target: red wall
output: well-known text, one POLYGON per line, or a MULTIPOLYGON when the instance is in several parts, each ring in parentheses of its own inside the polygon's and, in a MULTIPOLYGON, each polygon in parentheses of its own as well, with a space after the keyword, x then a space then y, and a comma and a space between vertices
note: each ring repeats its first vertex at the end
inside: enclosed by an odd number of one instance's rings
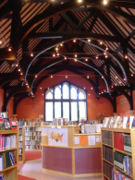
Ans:
POLYGON ((13 98, 10 98, 9 102, 8 103, 7 110, 9 118, 12 117, 13 113, 13 98))
POLYGON ((130 107, 129 103, 127 99, 124 95, 120 95, 122 96, 118 96, 116 99, 117 113, 117 114, 122 115, 129 115, 130 113, 130 107))
POLYGON ((47 88, 66 80, 79 86, 83 88, 85 87, 87 89, 88 95, 87 99, 88 113, 88 120, 95 120, 100 113, 101 113, 106 116, 110 116, 113 115, 113 109, 111 104, 108 100, 104 98, 99 98, 101 99, 97 100, 94 90, 91 90, 91 84, 85 79, 80 76, 70 72, 66 71, 61 71, 63 72, 58 73, 52 78, 48 78, 42 82, 38 88, 34 99, 30 98, 27 98, 21 101, 18 105, 17 109, 18 119, 27 118, 33 119, 33 120, 39 117, 40 114, 44 114, 44 96, 41 94, 44 93, 44 89, 48 89, 47 88), (68 79, 65 79, 65 75, 68 75, 68 79), (43 89, 42 91, 40 88, 41 86, 43 89))

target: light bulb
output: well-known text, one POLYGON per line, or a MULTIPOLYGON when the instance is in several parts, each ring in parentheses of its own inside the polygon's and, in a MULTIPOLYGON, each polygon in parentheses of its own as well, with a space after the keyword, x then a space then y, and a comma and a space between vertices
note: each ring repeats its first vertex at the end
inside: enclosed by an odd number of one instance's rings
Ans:
POLYGON ((108 4, 109 0, 103 0, 102 3, 102 4, 106 6, 108 4))

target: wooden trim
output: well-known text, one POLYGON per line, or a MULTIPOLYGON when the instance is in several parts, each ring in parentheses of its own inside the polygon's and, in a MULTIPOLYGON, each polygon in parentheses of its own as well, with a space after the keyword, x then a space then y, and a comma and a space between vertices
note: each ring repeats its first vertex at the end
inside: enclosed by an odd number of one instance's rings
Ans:
POLYGON ((73 174, 75 175, 68 173, 66 173, 58 171, 47 169, 43 169, 45 168, 41 169, 45 172, 54 173, 55 174, 67 176, 72 177, 87 177, 98 176, 102 176, 102 173, 95 173, 81 174, 73 174))
POLYGON ((76 150, 72 149, 72 173, 74 176, 75 172, 75 151, 76 150))
POLYGON ((0 172, 1 173, 3 173, 12 169, 17 168, 17 164, 13 166, 11 166, 1 171, 0 172))
POLYGON ((84 136, 97 135, 98 136, 102 134, 100 133, 92 133, 84 134, 78 133, 80 134, 74 134, 74 136, 84 136))
POLYGON ((0 134, 17 134, 18 131, 16 130, 0 130, 0 134))
MULTIPOLYGON (((101 128, 102 130, 115 132, 119 132, 126 133, 130 133, 131 129, 127 128, 129 129, 117 128, 101 128)), ((134 127, 133 129, 135 129, 134 127)))
MULTIPOLYGON (((80 149, 93 148, 101 148, 101 145, 89 146, 74 146, 76 147, 68 146, 55 146, 51 145, 41 144, 41 146, 46 147, 59 148, 72 149, 80 149)), ((27 150, 26 148, 27 152, 29 149, 27 150)), ((36 151, 36 150, 35 149, 35 151, 36 151)), ((38 151, 38 150, 37 149, 37 151, 38 151)))
POLYGON ((115 148, 113 148, 115 152, 116 151, 129 156, 132 156, 132 153, 129 153, 115 148))

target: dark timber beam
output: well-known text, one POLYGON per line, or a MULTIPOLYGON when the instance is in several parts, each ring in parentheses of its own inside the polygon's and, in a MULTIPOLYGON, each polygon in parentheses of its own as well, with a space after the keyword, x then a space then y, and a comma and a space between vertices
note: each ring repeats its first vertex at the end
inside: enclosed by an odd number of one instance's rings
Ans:
POLYGON ((28 37, 31 38, 41 38, 43 39, 51 37, 50 38, 50 39, 56 37, 57 39, 57 37, 61 38, 61 42, 63 39, 63 38, 67 38, 65 39, 70 38, 68 39, 73 38, 94 38, 98 40, 105 40, 113 42, 113 41, 115 42, 119 42, 122 40, 116 35, 113 36, 100 34, 94 33, 85 32, 75 31, 69 31, 71 32, 67 31, 69 32, 53 32, 37 33, 33 34, 30 36, 28 37))

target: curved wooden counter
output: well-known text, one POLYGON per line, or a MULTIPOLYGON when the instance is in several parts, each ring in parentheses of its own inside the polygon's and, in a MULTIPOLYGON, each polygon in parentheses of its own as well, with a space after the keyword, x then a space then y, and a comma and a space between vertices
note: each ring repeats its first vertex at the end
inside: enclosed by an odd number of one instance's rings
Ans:
POLYGON ((79 134, 80 128, 79 126, 62 126, 61 128, 57 127, 47 126, 43 126, 45 127, 42 127, 42 160, 43 158, 42 165, 43 169, 53 172, 61 173, 67 175, 80 177, 78 176, 96 176, 101 175, 101 134, 99 133, 85 134, 79 134))

